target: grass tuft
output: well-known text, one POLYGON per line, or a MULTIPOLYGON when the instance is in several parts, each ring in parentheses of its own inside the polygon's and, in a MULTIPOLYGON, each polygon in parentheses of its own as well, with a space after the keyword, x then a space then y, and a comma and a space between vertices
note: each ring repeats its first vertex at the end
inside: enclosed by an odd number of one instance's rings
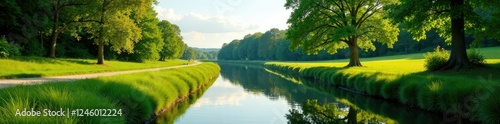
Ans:
POLYGON ((499 92, 497 88, 495 91, 490 94, 484 94, 488 96, 486 96, 484 100, 479 103, 479 114, 478 116, 481 121, 485 123, 496 124, 500 123, 500 99, 499 99, 495 96, 499 96, 500 94, 500 90, 499 92))

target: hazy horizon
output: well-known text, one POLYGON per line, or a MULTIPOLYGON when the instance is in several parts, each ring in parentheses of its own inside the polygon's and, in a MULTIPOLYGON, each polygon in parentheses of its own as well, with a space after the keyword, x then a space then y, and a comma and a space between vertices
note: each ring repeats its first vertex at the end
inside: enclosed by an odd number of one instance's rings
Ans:
POLYGON ((285 9, 284 5, 286 1, 282 0, 278 1, 254 0, 250 1, 236 0, 215 0, 211 1, 203 0, 179 1, 167 0, 159 0, 159 4, 154 8, 158 14, 158 18, 161 20, 167 20, 179 26, 182 32, 183 39, 186 44, 192 47, 203 48, 221 48, 223 43, 228 43, 235 39, 241 39, 247 34, 252 34, 256 32, 264 32, 272 28, 287 29, 287 24, 286 23, 291 11, 285 9))

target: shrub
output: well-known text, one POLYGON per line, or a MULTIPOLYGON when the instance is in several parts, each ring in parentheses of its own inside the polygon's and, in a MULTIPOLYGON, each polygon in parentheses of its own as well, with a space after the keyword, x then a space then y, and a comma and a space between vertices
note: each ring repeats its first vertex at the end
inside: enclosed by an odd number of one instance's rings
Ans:
POLYGON ((431 71, 439 69, 439 67, 441 67, 447 62, 448 58, 450 55, 444 48, 440 48, 440 46, 437 46, 434 52, 428 52, 428 53, 424 55, 425 60, 425 64, 424 65, 426 69, 431 71))
POLYGON ((10 43, 8 43, 5 37, 1 37, 0 40, 0 58, 12 57, 13 56, 19 56, 20 54, 20 50, 19 52, 20 47, 17 45, 10 43))
POLYGON ((480 53, 480 52, 472 48, 473 49, 470 49, 467 53, 468 58, 471 63, 475 65, 483 65, 485 62, 485 57, 481 54, 480 53))

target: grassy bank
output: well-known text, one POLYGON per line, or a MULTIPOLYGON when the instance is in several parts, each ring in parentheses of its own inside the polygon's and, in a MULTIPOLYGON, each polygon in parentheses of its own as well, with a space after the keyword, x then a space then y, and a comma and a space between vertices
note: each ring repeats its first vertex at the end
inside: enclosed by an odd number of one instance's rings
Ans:
POLYGON ((15 57, 17 58, 4 59, 0 59, 0 67, 3 71, 0 71, 0 79, 18 78, 27 77, 41 77, 62 75, 79 74, 90 73, 103 72, 116 71, 127 70, 140 69, 181 65, 188 62, 184 60, 168 60, 164 62, 156 61, 147 62, 143 63, 127 62, 115 61, 106 61, 105 65, 99 65, 95 64, 96 60, 86 59, 72 59, 60 58, 54 59, 38 57, 15 57))
POLYGON ((218 76, 220 69, 215 63, 204 63, 200 65, 189 67, 164 70, 155 72, 150 72, 107 77, 75 81, 70 83, 66 82, 49 83, 31 86, 18 86, 0 90, 0 116, 0 123, 143 123, 152 119, 152 115, 158 115, 170 107, 175 103, 181 101, 202 87, 211 85, 214 79, 218 76), (72 116, 66 117, 29 117, 15 116, 17 109, 23 110, 25 108, 43 112, 44 109, 57 110, 61 108, 66 109, 122 109, 122 116, 107 116, 85 117, 72 116))
POLYGON ((283 72, 293 75, 316 80, 330 86, 336 86, 346 88, 357 92, 398 102, 414 107, 430 111, 435 111, 443 113, 448 117, 461 118, 466 118, 487 123, 500 123, 500 101, 494 97, 500 95, 500 77, 496 77, 500 74, 500 55, 495 53, 500 50, 499 46, 480 49, 481 53, 487 58, 487 68, 481 68, 472 70, 456 72, 425 72, 423 66, 424 62, 422 54, 416 54, 362 59, 364 67, 342 68, 348 63, 347 60, 324 61, 310 62, 269 62, 265 64, 266 68, 276 71, 283 72))
POLYGON ((391 124, 394 123, 424 123, 428 124, 441 123, 445 120, 445 122, 451 123, 459 121, 463 123, 471 123, 466 120, 458 120, 461 118, 454 118, 452 117, 443 119, 442 116, 436 113, 419 111, 415 108, 411 108, 405 107, 403 105, 381 99, 370 97, 363 97, 358 94, 344 90, 339 90, 339 88, 335 88, 329 87, 329 84, 316 81, 300 77, 294 77, 290 75, 272 71, 266 69, 266 71, 286 79, 290 81, 295 83, 300 84, 305 87, 319 92, 326 95, 330 96, 335 99, 335 101, 346 105, 355 109, 360 110, 357 119, 357 123, 366 123, 372 121, 371 119, 375 118, 375 120, 391 124), (362 114, 364 113, 375 113, 373 114, 362 114), (374 117, 373 115, 378 115, 374 117))

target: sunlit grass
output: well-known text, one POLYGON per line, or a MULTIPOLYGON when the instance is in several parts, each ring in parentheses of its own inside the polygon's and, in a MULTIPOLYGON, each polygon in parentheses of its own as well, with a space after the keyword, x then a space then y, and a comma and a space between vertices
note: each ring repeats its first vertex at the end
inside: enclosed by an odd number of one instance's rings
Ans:
POLYGON ((183 60, 152 61, 141 63, 132 62, 112 61, 105 61, 105 65, 99 65, 95 64, 97 60, 85 59, 75 59, 59 58, 55 59, 38 57, 15 57, 17 58, 5 59, 0 59, 0 69, 1 67, 0 75, 0 79, 10 78, 33 77, 41 77, 61 75, 79 74, 90 73, 103 72, 116 71, 127 70, 140 69, 181 65, 187 63, 187 61, 183 60))
POLYGON ((171 69, 159 71, 106 77, 68 82, 60 82, 37 85, 16 86, 0 90, 0 119, 0 123, 143 123, 151 119, 151 116, 160 112, 165 108, 176 102, 179 98, 186 97, 191 93, 204 86, 209 86, 218 75, 220 69, 215 63, 204 63, 200 65, 190 67, 171 69), (115 116, 81 117, 71 116, 70 118, 64 117, 27 117, 15 116, 16 109, 30 108, 34 108, 35 110, 67 108, 74 109, 122 109, 124 116, 115 116), (193 79, 191 80, 182 80, 184 79, 193 79))

